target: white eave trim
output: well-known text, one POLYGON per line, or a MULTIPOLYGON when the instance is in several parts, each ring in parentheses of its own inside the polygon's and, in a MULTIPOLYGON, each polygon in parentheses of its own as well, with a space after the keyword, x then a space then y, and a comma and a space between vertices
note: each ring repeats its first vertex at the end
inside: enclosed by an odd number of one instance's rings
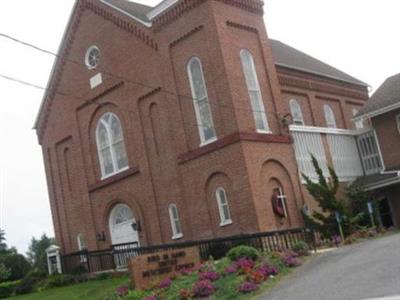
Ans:
POLYGON ((122 9, 115 6, 104 0, 100 0, 100 2, 127 16, 131 18, 145 26, 149 28, 152 26, 152 22, 148 22, 144 21, 141 19, 129 13, 122 9))
POLYGON ((370 128, 366 128, 357 130, 352 130, 336 128, 320 127, 309 126, 295 125, 290 125, 289 127, 290 131, 298 132, 319 133, 329 134, 346 135, 356 136, 368 131, 372 130, 370 128))
POLYGON ((156 17, 162 13, 170 7, 180 1, 178 0, 167 0, 162 2, 158 5, 146 15, 149 20, 153 20, 156 17))
POLYGON ((363 82, 356 82, 329 75, 311 70, 289 65, 283 63, 275 62, 275 65, 278 66, 291 69, 296 70, 303 72, 320 76, 331 79, 343 82, 348 83, 359 86, 365 87, 369 87, 371 86, 363 82))
MULTIPOLYGON (((56 57, 55 57, 54 61, 45 91, 40 105, 39 110, 36 117, 33 129, 38 129, 38 127, 39 119, 45 104, 49 89, 53 80, 54 74, 57 66, 60 60, 58 56, 56 57)), ((65 40, 72 21, 73 16, 78 4, 79 0, 75 0, 75 2, 71 11, 70 14, 67 25, 65 29, 59 46, 56 54, 60 54, 62 48, 65 40)))
POLYGON ((393 104, 379 109, 362 115, 356 117, 352 119, 354 122, 378 116, 394 110, 400 108, 400 100, 399 98, 398 102, 393 104))
POLYGON ((396 177, 392 178, 377 182, 378 183, 373 183, 366 186, 365 189, 368 191, 374 190, 380 188, 386 187, 395 184, 400 183, 400 177, 396 177))

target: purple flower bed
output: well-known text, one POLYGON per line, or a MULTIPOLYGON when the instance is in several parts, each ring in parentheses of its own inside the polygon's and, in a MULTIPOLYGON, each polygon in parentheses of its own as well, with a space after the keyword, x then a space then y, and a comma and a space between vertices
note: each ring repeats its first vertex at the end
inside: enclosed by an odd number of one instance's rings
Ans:
POLYGON ((215 281, 219 279, 220 277, 219 273, 218 273, 214 271, 209 271, 201 273, 200 274, 200 280, 204 280, 215 281))
POLYGON ((127 295, 129 291, 129 287, 127 285, 123 285, 125 286, 118 287, 115 292, 116 292, 116 293, 118 297, 122 297, 127 295))
POLYGON ((288 267, 296 267, 301 265, 302 264, 301 260, 295 257, 291 256, 284 256, 282 260, 284 264, 288 267))
POLYGON ((192 292, 194 297, 197 298, 207 297, 211 295, 215 292, 215 287, 211 281, 207 280, 201 280, 197 282, 196 282, 193 288, 192 292))
POLYGON ((227 274, 227 275, 236 273, 238 269, 238 267, 236 263, 234 263, 229 266, 225 268, 224 273, 227 274))
POLYGON ((258 285, 254 283, 250 282, 244 282, 238 286, 238 291, 241 293, 250 293, 258 289, 258 285))
POLYGON ((148 296, 142 299, 145 300, 158 300, 157 296, 151 295, 153 296, 148 296))
POLYGON ((159 285, 159 288, 162 289, 163 289, 167 288, 171 286, 172 282, 170 278, 166 278, 168 279, 164 279, 159 285))
POLYGON ((274 276, 278 274, 278 272, 279 272, 277 267, 273 266, 266 265, 262 265, 258 270, 260 272, 266 277, 270 276, 274 276))

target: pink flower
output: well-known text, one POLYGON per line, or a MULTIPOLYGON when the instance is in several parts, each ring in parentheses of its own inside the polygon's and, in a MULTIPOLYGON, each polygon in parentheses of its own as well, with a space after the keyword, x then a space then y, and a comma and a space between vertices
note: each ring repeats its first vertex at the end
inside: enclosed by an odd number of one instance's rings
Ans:
POLYGON ((122 297, 127 295, 129 291, 129 287, 125 285, 123 286, 121 286, 116 289, 116 293, 118 297, 122 297))
POLYGON ((215 288, 212 282, 208 280, 201 280, 197 282, 196 283, 193 288, 192 292, 195 298, 198 298, 207 297, 211 295, 215 292, 215 288))
POLYGON ((278 268, 274 266, 270 266, 266 264, 258 268, 258 271, 262 273, 265 277, 274 276, 278 274, 278 268))
POLYGON ((238 288, 237 288, 240 293, 250 293, 258 289, 258 285, 254 283, 250 282, 244 282, 244 283, 238 286, 238 288))
POLYGON ((165 289, 171 286, 172 282, 170 278, 168 278, 164 279, 159 285, 160 290, 161 289, 165 289))
POLYGON ((220 276, 219 273, 218 273, 214 271, 206 271, 208 272, 204 272, 200 273, 200 279, 203 280, 207 280, 214 281, 218 280, 220 276))
POLYGON ((235 263, 233 264, 232 264, 229 266, 225 268, 224 273, 228 275, 228 274, 232 274, 237 272, 238 268, 237 264, 235 263))

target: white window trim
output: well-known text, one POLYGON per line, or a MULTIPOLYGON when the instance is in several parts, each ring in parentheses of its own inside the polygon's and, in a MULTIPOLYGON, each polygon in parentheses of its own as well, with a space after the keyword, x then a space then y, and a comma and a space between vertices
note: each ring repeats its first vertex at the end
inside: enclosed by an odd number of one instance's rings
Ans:
POLYGON ((216 189, 216 195, 217 203, 219 211, 220 219, 221 220, 220 225, 222 227, 229 225, 233 223, 230 211, 230 209, 226 192, 224 188, 220 187, 216 189), (220 197, 220 193, 221 191, 223 192, 225 196, 226 205, 228 212, 229 216, 226 220, 223 209, 222 200, 220 197))
MULTIPOLYGON (((100 180, 104 180, 129 169, 129 161, 127 166, 122 168, 118 169, 118 164, 115 157, 114 148, 114 144, 110 141, 112 141, 112 137, 110 133, 110 129, 108 125, 103 120, 104 117, 109 114, 111 117, 115 117, 118 121, 121 127, 121 131, 122 139, 116 142, 118 143, 122 141, 124 143, 124 147, 125 155, 127 156, 126 148, 123 133, 122 124, 120 120, 116 114, 110 112, 106 112, 108 113, 103 114, 99 120, 97 124, 96 133, 96 144, 100 163, 101 173, 102 175, 100 180), (99 134, 98 136, 99 128, 99 124, 102 123, 106 128, 108 139, 110 143, 109 147, 110 147, 111 158, 113 166, 113 172, 106 174, 105 173, 104 159, 102 154, 102 150, 104 150, 100 148, 99 134)), ((127 159, 128 161, 128 156, 127 159)))
POLYGON ((217 140, 217 136, 214 123, 213 116, 210 104, 207 87, 205 80, 202 63, 198 57, 192 57, 187 64, 187 73, 188 73, 191 90, 195 112, 197 124, 201 142, 199 146, 203 146, 211 143, 217 140), (208 107, 209 107, 211 123, 214 133, 214 137, 207 140, 205 137, 203 129, 204 126, 202 121, 199 107, 198 102, 202 100, 197 99, 195 92, 194 84, 191 69, 191 65, 193 61, 197 61, 200 65, 200 69, 201 75, 205 90, 205 98, 207 102, 208 107))
POLYGON ((303 126, 305 125, 303 113, 300 105, 296 99, 291 99, 289 102, 290 111, 292 116, 293 121, 293 125, 299 126, 303 126), (294 115, 295 117, 294 110, 298 110, 299 116, 301 116, 301 120, 295 120, 300 122, 302 123, 300 124, 294 124, 295 121, 294 115))
POLYGON ((85 56, 85 63, 86 67, 90 70, 96 69, 98 66, 100 62, 100 61, 94 66, 90 65, 89 60, 90 52, 96 48, 101 55, 100 49, 95 45, 91 45, 87 50, 85 56))
POLYGON ((240 58, 242 66, 242 69, 245 80, 246 86, 248 91, 249 99, 253 114, 253 118, 254 118, 256 127, 256 131, 259 133, 266 134, 270 134, 272 133, 269 126, 268 120, 264 103, 262 95, 258 77, 255 65, 254 58, 252 54, 249 50, 243 48, 240 52, 240 58), (243 56, 246 52, 250 57, 250 60, 252 72, 255 79, 256 87, 256 89, 251 89, 247 83, 246 75, 244 67, 244 63, 243 56), (257 92, 259 96, 257 100, 258 102, 259 100, 259 106, 261 107, 261 111, 255 111, 251 101, 251 93, 249 92, 257 92), (257 117, 256 113, 261 113, 263 124, 265 128, 266 129, 261 129, 257 128, 256 117, 257 117))
POLYGON ((324 114, 327 128, 337 128, 336 116, 335 116, 334 112, 331 107, 330 105, 325 104, 323 108, 324 108, 324 114), (332 119, 331 121, 330 119, 331 117, 332 119), (331 122, 332 121, 332 124, 331 122))
POLYGON ((179 212, 177 207, 176 204, 170 204, 168 209, 169 213, 171 226, 172 232, 173 234, 171 238, 174 240, 175 240, 179 239, 183 237, 183 232, 177 232, 176 223, 177 222, 178 222, 181 230, 182 230, 181 222, 180 221, 179 212), (172 209, 176 209, 177 219, 174 218, 172 209))
POLYGON ((396 116, 397 128, 400 135, 400 114, 399 114, 397 115, 396 116))

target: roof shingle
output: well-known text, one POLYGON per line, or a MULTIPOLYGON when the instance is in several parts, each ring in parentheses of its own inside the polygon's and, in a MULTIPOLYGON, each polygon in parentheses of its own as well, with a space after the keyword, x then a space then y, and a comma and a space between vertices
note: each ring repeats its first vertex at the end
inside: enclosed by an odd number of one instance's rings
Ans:
POLYGON ((338 80, 347 82, 352 83, 358 85, 367 86, 369 85, 335 68, 309 55, 298 50, 279 41, 270 39, 273 56, 276 64, 282 66, 320 75, 338 80))
POLYGON ((357 116, 360 117, 364 115, 370 114, 389 107, 399 105, 400 108, 400 73, 388 78, 376 91, 367 102, 365 106, 360 110, 357 116))

